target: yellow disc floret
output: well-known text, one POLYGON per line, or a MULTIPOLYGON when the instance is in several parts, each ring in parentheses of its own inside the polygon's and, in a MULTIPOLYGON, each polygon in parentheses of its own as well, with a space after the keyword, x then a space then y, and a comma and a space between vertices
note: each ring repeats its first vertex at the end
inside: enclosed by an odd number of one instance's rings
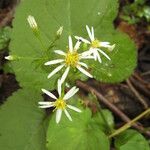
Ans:
POLYGON ((66 103, 62 98, 57 99, 54 103, 54 104, 56 108, 54 109, 65 109, 67 104, 66 103))
POLYGON ((76 67, 77 64, 79 60, 79 54, 75 51, 73 52, 68 52, 65 59, 65 62, 67 66, 76 67))
POLYGON ((95 40, 91 42, 91 47, 96 48, 100 47, 100 41, 99 40, 95 40))

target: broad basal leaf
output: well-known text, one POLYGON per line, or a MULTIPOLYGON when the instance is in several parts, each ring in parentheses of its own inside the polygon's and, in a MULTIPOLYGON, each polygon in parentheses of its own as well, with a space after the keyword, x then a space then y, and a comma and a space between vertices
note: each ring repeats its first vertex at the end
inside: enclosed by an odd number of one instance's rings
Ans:
POLYGON ((75 149, 84 150, 109 150, 109 142, 107 137, 100 129, 98 125, 98 123, 96 127, 96 122, 92 121, 91 113, 90 110, 86 109, 88 110, 83 110, 83 112, 79 114, 75 112, 71 111, 70 112, 71 115, 73 119, 73 121, 71 122, 63 115, 65 114, 63 114, 61 122, 58 124, 56 124, 55 119, 55 115, 53 115, 48 128, 47 137, 47 146, 48 150, 53 150, 53 149, 57 150, 61 149, 62 150, 77 150, 75 149), (94 124, 94 126, 91 125, 94 124))
POLYGON ((85 27, 87 25, 95 27, 95 36, 102 41, 106 41, 116 44, 116 48, 111 52, 105 52, 111 57, 111 61, 107 60, 102 56, 103 63, 101 64, 95 62, 94 60, 89 63, 90 70, 96 79, 107 82, 117 82, 122 80, 126 78, 130 75, 132 71, 135 66, 135 49, 133 44, 128 37, 123 34, 114 31, 113 25, 113 21, 116 16, 117 12, 118 5, 117 0, 112 1, 112 0, 60 0, 24 0, 18 7, 13 24, 13 28, 12 41, 10 47, 12 55, 16 55, 22 57, 17 61, 12 62, 13 68, 16 74, 17 79, 20 83, 22 87, 34 86, 34 88, 55 88, 55 84, 62 73, 52 77, 51 79, 47 80, 47 76, 51 70, 56 67, 44 67, 44 63, 57 57, 53 54, 53 49, 60 49, 67 50, 68 40, 69 35, 75 36, 74 35, 82 36, 88 39, 88 36, 85 27), (34 35, 27 22, 28 15, 33 15, 37 22, 40 30, 41 36, 41 40, 43 44, 42 46, 38 39, 34 35), (55 36, 56 32, 60 26, 64 27, 63 33, 60 39, 56 42, 54 47, 45 54, 44 50, 48 47, 53 40, 55 36))
POLYGON ((46 150, 45 147, 45 131, 43 123, 44 123, 44 114, 38 107, 37 102, 40 101, 41 96, 31 89, 23 89, 25 90, 20 90, 17 92, 11 97, 8 100, 5 104, 1 106, 0 111, 0 149, 3 150, 46 150))

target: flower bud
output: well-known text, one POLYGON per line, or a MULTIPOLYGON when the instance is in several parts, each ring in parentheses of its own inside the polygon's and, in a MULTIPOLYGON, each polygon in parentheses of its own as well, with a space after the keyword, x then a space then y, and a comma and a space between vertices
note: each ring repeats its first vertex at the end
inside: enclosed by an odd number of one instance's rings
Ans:
POLYGON ((31 28, 36 35, 38 32, 38 26, 36 22, 34 17, 30 15, 29 15, 27 19, 28 22, 31 28))
POLYGON ((5 59, 10 61, 19 60, 21 58, 19 56, 11 55, 7 55, 9 56, 5 56, 5 59))
POLYGON ((58 29, 57 34, 57 36, 61 36, 61 35, 63 31, 63 26, 62 26, 58 29))
POLYGON ((108 48, 109 51, 111 51, 115 48, 116 44, 114 44, 109 47, 108 48))
POLYGON ((14 56, 10 55, 9 56, 5 56, 5 59, 11 61, 15 59, 14 56))

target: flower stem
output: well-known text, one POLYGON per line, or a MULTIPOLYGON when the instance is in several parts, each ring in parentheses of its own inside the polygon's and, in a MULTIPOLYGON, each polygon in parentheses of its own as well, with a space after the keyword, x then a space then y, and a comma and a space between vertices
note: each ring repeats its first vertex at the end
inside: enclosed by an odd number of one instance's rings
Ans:
POLYGON ((37 37, 37 38, 39 41, 41 45, 43 50, 46 51, 47 49, 43 43, 40 35, 38 36, 37 37))
POLYGON ((49 46, 47 50, 50 50, 53 46, 54 48, 55 42, 60 38, 56 36, 52 41, 49 46))
POLYGON ((103 110, 101 107, 101 105, 99 103, 99 102, 95 94, 93 93, 91 93, 96 101, 96 104, 98 104, 100 105, 98 105, 97 105, 99 109, 99 112, 108 130, 108 134, 112 133, 112 130, 106 118, 105 117, 105 116, 102 110, 103 110))

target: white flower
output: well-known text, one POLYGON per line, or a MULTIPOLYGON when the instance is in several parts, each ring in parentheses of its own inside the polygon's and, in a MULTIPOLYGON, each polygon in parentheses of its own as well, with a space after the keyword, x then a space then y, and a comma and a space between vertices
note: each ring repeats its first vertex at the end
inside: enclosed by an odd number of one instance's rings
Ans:
POLYGON ((90 40, 89 42, 87 39, 85 39, 82 37, 75 36, 75 38, 84 42, 85 43, 90 44, 90 48, 88 53, 85 54, 89 55, 93 54, 95 60, 97 60, 101 63, 102 62, 101 58, 99 54, 100 53, 105 56, 108 60, 111 60, 109 56, 99 48, 103 47, 108 48, 108 50, 112 51, 115 47, 115 43, 114 45, 110 45, 110 42, 102 42, 95 38, 94 35, 94 29, 92 26, 90 31, 90 29, 86 24, 86 29, 88 33, 90 40))
POLYGON ((72 121, 72 119, 70 115, 67 110, 67 108, 69 108, 75 111, 80 113, 81 111, 81 110, 71 105, 68 105, 67 102, 69 99, 77 93, 79 89, 75 87, 72 87, 63 97, 62 95, 61 82, 62 81, 58 80, 58 92, 59 96, 58 98, 50 92, 44 89, 41 90, 50 97, 56 100, 53 102, 39 102, 40 108, 46 108, 55 107, 56 113, 56 123, 59 123, 61 119, 62 114, 63 110, 65 114, 70 121, 72 121))
POLYGON ((38 27, 34 17, 30 15, 27 17, 27 20, 30 26, 33 30, 38 30, 38 27))
POLYGON ((79 61, 82 59, 93 59, 93 56, 88 55, 88 57, 85 52, 80 54, 76 51, 79 49, 81 42, 80 40, 77 41, 74 47, 73 46, 72 39, 70 35, 69 37, 69 49, 67 53, 66 53, 61 50, 56 50, 54 51, 55 53, 60 55, 64 57, 65 58, 59 59, 58 59, 46 62, 45 65, 48 65, 61 64, 53 70, 48 76, 48 78, 50 78, 64 67, 66 67, 66 69, 63 74, 61 78, 61 82, 62 84, 65 80, 68 74, 71 67, 74 68, 76 68, 81 72, 87 76, 91 78, 93 78, 93 76, 83 68, 89 69, 88 68, 87 64, 86 64, 82 62, 79 61))
POLYGON ((61 26, 57 31, 57 36, 60 36, 62 34, 63 30, 63 26, 61 26))

